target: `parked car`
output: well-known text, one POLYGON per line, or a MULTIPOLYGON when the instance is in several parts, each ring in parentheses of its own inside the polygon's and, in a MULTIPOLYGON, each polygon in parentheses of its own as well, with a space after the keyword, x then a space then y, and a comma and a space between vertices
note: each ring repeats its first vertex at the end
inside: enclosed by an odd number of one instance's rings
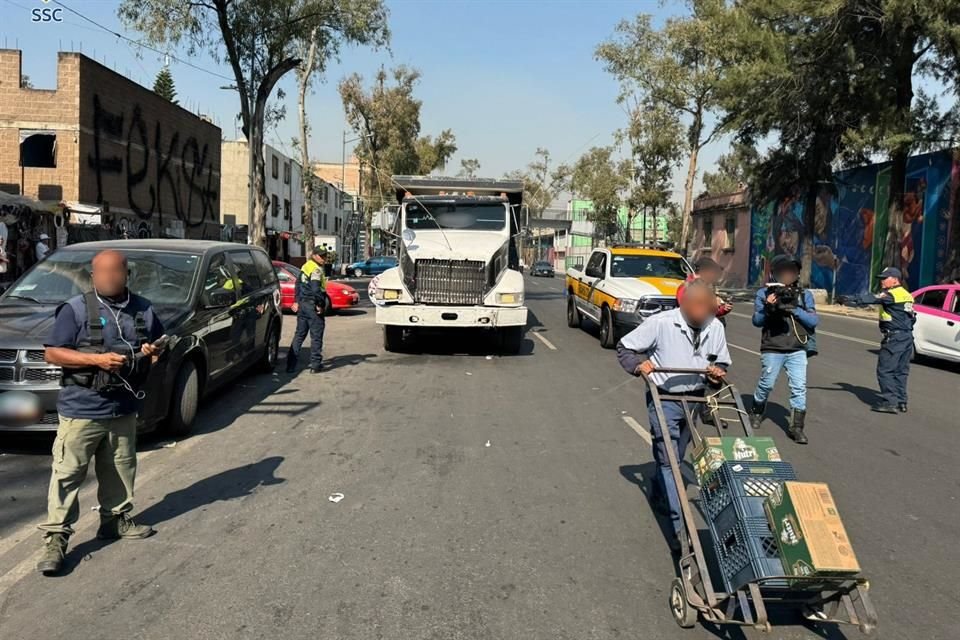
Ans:
MULTIPOLYGON (((51 329, 56 308, 61 302, 90 289, 89 269, 94 254, 107 248, 121 251, 130 263, 129 289, 151 301, 171 344, 152 371, 146 386, 147 396, 139 421, 140 430, 147 431, 162 427, 177 436, 189 433, 201 398, 253 366, 267 372, 276 365, 281 327, 279 279, 265 250, 232 243, 156 239, 82 243, 60 248, 33 267, 0 296, 0 394, 11 391, 25 392, 40 399, 44 415, 37 424, 16 426, 16 430, 55 431, 58 425, 56 406, 62 370, 45 362, 43 345, 51 329)), ((0 425, 0 430, 10 430, 14 427, 0 425)))
POLYGON ((389 269, 396 267, 398 263, 398 258, 391 256, 377 256, 372 258, 353 263, 348 266, 347 273, 357 277, 378 275, 389 269))
POLYGON ((936 285, 925 287, 913 292, 917 319, 914 330, 915 355, 960 362, 960 285, 953 285, 936 285))
MULTIPOLYGON (((281 310, 285 312, 292 311, 292 307, 295 301, 295 291, 296 283, 300 276, 300 270, 293 265, 280 261, 272 261, 279 277, 281 296, 281 310)), ((331 313, 355 306, 359 303, 359 294, 354 288, 346 284, 327 279, 326 291, 331 300, 331 313)))
POLYGON ((543 261, 538 261, 533 264, 530 270, 530 275, 535 277, 538 276, 543 276, 552 278, 555 277, 555 271, 553 266, 551 263, 543 261))

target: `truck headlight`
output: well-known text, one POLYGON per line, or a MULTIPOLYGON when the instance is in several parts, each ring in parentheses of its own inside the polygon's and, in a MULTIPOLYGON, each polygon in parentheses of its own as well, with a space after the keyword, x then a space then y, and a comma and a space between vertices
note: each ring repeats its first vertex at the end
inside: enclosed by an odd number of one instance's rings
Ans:
POLYGON ((615 302, 613 307, 615 311, 627 313, 634 313, 636 312, 640 301, 636 299, 619 299, 615 302))
POLYGON ((498 304, 522 304, 524 295, 521 291, 520 293, 497 293, 497 300, 498 304))
POLYGON ((396 289, 382 289, 378 288, 375 294, 378 299, 385 300, 399 300, 401 295, 401 291, 396 289))

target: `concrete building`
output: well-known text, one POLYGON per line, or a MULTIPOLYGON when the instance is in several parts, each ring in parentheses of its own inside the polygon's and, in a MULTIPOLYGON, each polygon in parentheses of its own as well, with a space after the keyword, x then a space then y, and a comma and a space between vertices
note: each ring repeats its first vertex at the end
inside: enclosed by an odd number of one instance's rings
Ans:
POLYGON ((707 256, 712 258, 723 267, 722 285, 728 287, 743 287, 748 284, 751 224, 750 203, 747 189, 729 194, 703 196, 694 200, 690 244, 691 249, 690 256, 692 263, 702 257, 707 256))
POLYGON ((90 224, 108 237, 157 237, 220 238, 220 128, 77 52, 59 52, 55 89, 22 88, 21 51, 0 49, 0 191, 37 199, 52 210, 68 214, 70 222, 90 224))
MULTIPOLYGON (((265 187, 268 203, 266 222, 268 251, 273 258, 299 265, 305 261, 309 249, 303 246, 303 223, 305 211, 303 189, 303 173, 301 164, 270 145, 264 144, 265 172, 265 187)), ((221 219, 225 225, 246 225, 248 216, 249 174, 248 144, 246 140, 222 142, 223 163, 221 187, 221 219)), ((315 244, 339 251, 339 236, 344 223, 344 194, 340 189, 319 177, 314 184, 313 203, 315 244)))

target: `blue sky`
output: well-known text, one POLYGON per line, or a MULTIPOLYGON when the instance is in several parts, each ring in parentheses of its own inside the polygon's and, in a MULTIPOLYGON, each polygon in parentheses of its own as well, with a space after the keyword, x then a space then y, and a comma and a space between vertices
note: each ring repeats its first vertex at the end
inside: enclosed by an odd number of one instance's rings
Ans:
MULTIPOLYGON (((550 149, 553 164, 572 161, 590 146, 611 144, 613 132, 624 123, 624 113, 616 103, 617 84, 592 57, 597 44, 611 35, 617 23, 642 11, 665 17, 671 11, 656 0, 635 1, 487 0, 388 0, 392 38, 390 50, 344 49, 340 62, 331 64, 308 104, 313 130, 310 155, 318 160, 340 161, 341 134, 346 125, 336 86, 341 77, 355 71, 368 78, 382 65, 406 64, 418 68, 423 76, 416 95, 423 101, 422 132, 434 134, 448 127, 454 131, 459 149, 448 170, 455 173, 461 158, 478 157, 482 176, 496 176, 529 163, 537 146, 550 149)), ((24 50, 23 68, 38 88, 55 87, 56 50, 80 50, 148 87, 164 63, 163 56, 134 47, 65 12, 65 23, 33 24, 28 10, 45 5, 39 0, 0 0, 0 12, 7 17, 0 33, 0 46, 24 50)), ((170 60, 180 103, 193 111, 213 115, 227 139, 235 136, 234 116, 239 112, 234 93, 217 88, 229 82, 170 60)), ((62 0, 67 5, 111 29, 138 39, 137 33, 124 32, 116 16, 117 0, 62 0)), ((292 150, 290 141, 296 134, 295 82, 292 73, 281 85, 287 93, 287 120, 268 136, 269 143, 292 150)), ((189 59, 200 67, 230 76, 229 68, 217 65, 207 54, 189 59)), ((705 163, 711 164, 722 145, 706 152, 705 163)), ((682 171, 677 170, 677 189, 682 187, 682 171)))

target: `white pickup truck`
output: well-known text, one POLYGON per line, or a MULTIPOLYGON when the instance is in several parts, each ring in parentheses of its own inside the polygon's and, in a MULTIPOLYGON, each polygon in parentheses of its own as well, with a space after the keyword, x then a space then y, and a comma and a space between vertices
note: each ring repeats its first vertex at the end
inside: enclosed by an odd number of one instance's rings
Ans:
POLYGON ((689 263, 679 254, 661 249, 628 244, 594 249, 584 269, 568 268, 565 286, 567 297, 567 324, 571 327, 581 327, 585 318, 599 325, 601 346, 613 349, 620 337, 640 324, 646 316, 677 307, 676 290, 693 270, 689 263))

